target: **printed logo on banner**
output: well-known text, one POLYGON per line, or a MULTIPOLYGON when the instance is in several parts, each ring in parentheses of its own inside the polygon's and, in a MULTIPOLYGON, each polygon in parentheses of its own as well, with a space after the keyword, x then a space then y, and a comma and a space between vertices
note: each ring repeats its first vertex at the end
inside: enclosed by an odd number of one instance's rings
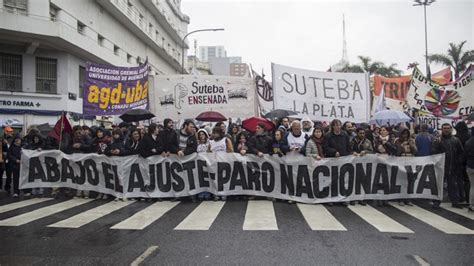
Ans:
POLYGON ((166 113, 173 119, 183 119, 196 117, 196 115, 205 110, 211 110, 219 112, 228 117, 249 117, 255 115, 255 87, 251 79, 245 78, 210 76, 198 75, 200 76, 160 76, 155 79, 157 89, 158 87, 159 100, 156 104, 156 111, 166 113))
POLYGON ((449 85, 441 86, 435 82, 428 79, 423 75, 419 69, 415 67, 413 72, 411 85, 407 97, 407 104, 413 109, 424 115, 457 120, 474 112, 474 82, 472 82, 472 71, 474 67, 471 66, 459 79, 449 85))
POLYGON ((148 104, 148 61, 137 67, 119 67, 108 65, 103 65, 88 63, 86 69, 86 79, 84 85, 83 110, 84 114, 97 115, 119 115, 130 109, 139 108, 147 108, 148 104))

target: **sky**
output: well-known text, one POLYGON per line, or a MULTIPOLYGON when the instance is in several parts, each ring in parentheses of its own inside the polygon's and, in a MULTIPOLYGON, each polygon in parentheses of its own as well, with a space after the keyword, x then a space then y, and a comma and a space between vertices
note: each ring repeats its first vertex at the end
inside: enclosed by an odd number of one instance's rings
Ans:
MULTIPOLYGON (((362 55, 389 65, 394 63, 407 75, 410 71, 406 69, 409 63, 418 62, 421 69, 425 70, 425 44, 423 6, 413 6, 413 0, 402 0, 319 1, 271 1, 263 0, 251 1, 247 0, 235 1, 225 0, 215 1, 193 0, 182 0, 181 10, 190 17, 189 31, 206 28, 225 28, 222 32, 201 32, 190 35, 187 40, 192 48, 196 38, 198 46, 224 45, 228 56, 241 56, 244 62, 252 65, 253 69, 271 76, 271 62, 311 70, 325 71, 332 65, 336 64, 342 57, 342 19, 344 13, 346 24, 346 37, 348 57, 351 64, 359 64, 357 56, 362 55)), ((465 49, 473 50, 474 44, 474 0, 439 0, 427 7, 428 53, 446 53, 450 43, 459 43, 466 39, 465 49)), ((444 67, 439 65, 431 65, 432 74, 444 67)), ((187 54, 194 55, 194 47, 187 54)))

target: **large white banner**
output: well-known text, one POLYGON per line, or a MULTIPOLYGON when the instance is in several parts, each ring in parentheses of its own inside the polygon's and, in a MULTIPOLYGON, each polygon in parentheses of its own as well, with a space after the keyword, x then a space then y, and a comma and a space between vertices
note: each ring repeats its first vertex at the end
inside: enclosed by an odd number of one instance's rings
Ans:
POLYGON ((339 119, 343 121, 350 121, 358 123, 368 122, 370 117, 370 91, 368 75, 363 73, 348 73, 322 72, 295 68, 276 64, 272 64, 273 86, 275 109, 279 109, 292 110, 308 116, 311 120, 326 121, 330 121, 334 119, 339 119))
POLYGON ((441 199, 443 194, 444 154, 421 157, 391 157, 382 155, 348 156, 337 158, 317 160, 299 155, 279 157, 266 155, 262 158, 251 155, 242 156, 236 153, 197 153, 181 158, 174 156, 166 157, 156 156, 145 158, 137 156, 115 157, 93 154, 77 154, 67 155, 57 150, 45 151, 37 151, 25 150, 21 159, 20 184, 21 189, 40 187, 64 187, 101 192, 121 197, 177 197, 188 196, 206 191, 219 195, 248 195, 263 196, 309 203, 332 202, 371 199, 421 198, 430 199, 441 199))
POLYGON ((179 119, 194 118, 202 112, 207 111, 215 111, 220 113, 227 117, 235 117, 246 118, 256 115, 255 81, 250 78, 233 77, 223 76, 191 75, 174 75, 172 76, 155 76, 154 81, 154 107, 152 111, 159 115, 174 119, 179 119))
POLYGON ((409 107, 419 111, 420 113, 438 118, 453 119, 460 119, 474 112, 474 83, 472 74, 474 67, 472 66, 455 82, 449 85, 442 86, 426 78, 419 69, 415 67, 413 72, 411 85, 407 97, 407 103, 409 107))

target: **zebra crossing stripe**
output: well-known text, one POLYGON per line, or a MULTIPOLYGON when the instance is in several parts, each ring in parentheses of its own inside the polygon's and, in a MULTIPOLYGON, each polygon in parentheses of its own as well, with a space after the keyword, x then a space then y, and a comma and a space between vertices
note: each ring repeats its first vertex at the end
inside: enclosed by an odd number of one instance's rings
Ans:
POLYGON ((466 209, 461 209, 452 207, 450 203, 441 203, 440 207, 442 207, 442 208, 457 214, 463 216, 472 220, 474 220, 474 212, 470 212, 466 209))
POLYGON ((92 199, 73 199, 45 207, 26 213, 19 215, 0 221, 0 226, 18 226, 40 219, 63 211, 71 208, 79 206, 92 201, 92 199))
POLYGON ((217 202, 209 201, 204 201, 196 208, 178 225, 173 230, 209 230, 212 224, 215 220, 225 204, 225 201, 215 201, 217 202))
POLYGON ((141 230, 145 228, 155 221, 157 220, 167 212, 180 203, 179 201, 173 202, 168 202, 164 201, 162 202, 157 202, 146 208, 142 210, 125 220, 111 227, 111 229, 136 230, 141 230))
POLYGON ((312 230, 325 231, 347 231, 347 229, 327 210, 324 206, 319 204, 315 205, 304 204, 298 203, 297 205, 304 218, 309 226, 312 230))
POLYGON ((244 223, 243 226, 243 230, 278 230, 278 228, 275 214, 273 204, 271 201, 261 200, 257 201, 253 200, 249 200, 247 206, 244 223))
POLYGON ((474 231, 462 226, 447 219, 422 208, 417 206, 400 206, 396 204, 390 203, 390 205, 408 214, 429 225, 445 233, 450 234, 474 234, 474 231))
POLYGON ((113 212, 129 205, 134 201, 119 202, 113 201, 108 203, 107 203, 76 215, 69 218, 47 226, 49 227, 70 228, 78 228, 93 221, 113 212))
POLYGON ((52 200, 52 198, 32 198, 34 199, 30 199, 17 202, 0 206, 0 213, 2 213, 17 209, 21 208, 35 204, 47 201, 52 200))
POLYGON ((404 233, 414 233, 413 231, 394 220, 378 210, 368 205, 364 206, 360 205, 356 205, 354 206, 348 206, 351 211, 352 211, 364 220, 373 226, 381 232, 404 233))

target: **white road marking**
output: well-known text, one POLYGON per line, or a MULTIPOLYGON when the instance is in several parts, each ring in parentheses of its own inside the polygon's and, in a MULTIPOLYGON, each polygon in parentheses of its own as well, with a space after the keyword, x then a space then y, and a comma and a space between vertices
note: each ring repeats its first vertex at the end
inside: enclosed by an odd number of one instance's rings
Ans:
POLYGON ((133 201, 128 201, 124 202, 118 201, 113 201, 108 203, 107 203, 76 215, 69 218, 47 226, 49 227, 72 228, 78 228, 95 220, 105 216, 115 211, 120 209, 133 203, 133 201))
POLYGON ((470 212, 466 209, 461 209, 452 207, 450 203, 441 203, 440 207, 441 207, 449 211, 453 212, 457 214, 468 218, 472 220, 474 220, 474 212, 470 212))
POLYGON ((141 263, 149 256, 158 249, 158 246, 150 246, 147 250, 134 260, 130 265, 133 266, 137 266, 141 263))
POLYGON ((30 199, 17 202, 0 206, 0 213, 2 213, 17 209, 21 208, 35 204, 51 200, 54 198, 32 198, 34 199, 30 199))
POLYGON ((470 234, 468 235, 474 234, 474 231, 460 225, 440 216, 426 210, 420 207, 416 206, 398 206, 400 205, 390 203, 390 205, 410 215, 431 226, 445 233, 450 234, 470 234))
POLYGON ((348 231, 323 205, 317 204, 318 205, 302 204, 298 203, 297 205, 304 218, 312 230, 331 231, 348 231))
POLYGON ((429 266, 430 264, 421 257, 417 255, 413 255, 413 258, 418 262, 420 266, 429 266))
POLYGON ((180 203, 181 202, 170 202, 165 201, 161 202, 157 202, 146 208, 142 210, 125 220, 111 227, 111 229, 139 230, 141 230, 148 226, 152 223, 157 220, 167 212, 180 203))
POLYGON ((224 201, 204 201, 187 216, 179 225, 174 228, 174 230, 209 230, 209 229, 223 207, 225 203, 224 201))
POLYGON ((364 206, 358 205, 353 206, 349 206, 349 209, 373 226, 381 232, 404 233, 414 233, 413 231, 394 220, 383 213, 372 207, 368 205, 364 206))
POLYGON ((273 204, 271 201, 261 200, 257 201, 249 200, 247 206, 244 223, 243 226, 243 230, 278 230, 278 228, 275 214, 273 204))
POLYGON ((74 199, 56 204, 38 209, 0 221, 0 226, 18 226, 40 219, 63 211, 92 201, 92 199, 74 199))

